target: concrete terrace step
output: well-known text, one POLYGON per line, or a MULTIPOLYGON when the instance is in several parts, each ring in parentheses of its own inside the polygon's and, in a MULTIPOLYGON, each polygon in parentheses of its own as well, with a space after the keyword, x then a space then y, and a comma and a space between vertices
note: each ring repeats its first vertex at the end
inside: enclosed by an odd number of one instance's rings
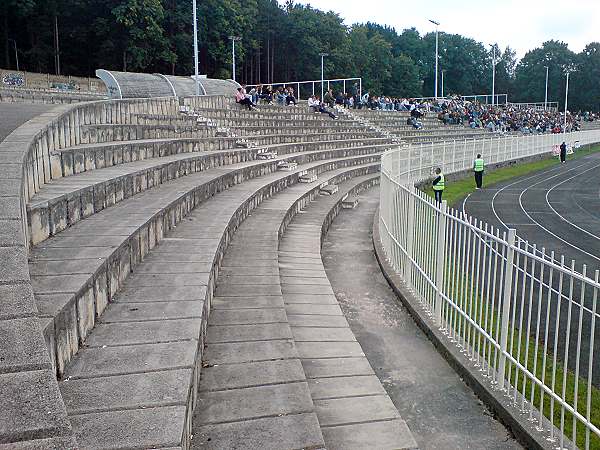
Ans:
MULTIPOLYGON (((219 269, 228 242, 236 249, 236 238, 231 237, 244 218, 266 198, 286 189, 288 175, 273 173, 235 186, 218 196, 203 203, 180 225, 141 263, 109 306, 88 338, 87 345, 70 364, 60 387, 78 443, 82 448, 165 447, 188 447, 190 442, 192 410, 196 401, 203 347, 210 304, 219 302, 212 292, 217 274, 227 272, 226 268, 219 269)), ((301 382, 302 370, 299 362, 290 366, 291 361, 279 361, 272 377, 278 373, 288 377, 289 384, 271 386, 253 393, 256 401, 241 407, 235 398, 224 396, 222 392, 214 394, 212 410, 200 402, 197 411, 209 411, 231 423, 230 416, 250 407, 265 407, 265 399, 279 399, 281 406, 291 398, 295 401, 285 407, 286 417, 281 418, 277 415, 271 419, 281 431, 284 423, 286 432, 277 446, 288 440, 300 439, 307 444, 289 448, 315 448, 323 446, 319 430, 307 385, 301 382)), ((376 171, 377 165, 364 165, 359 167, 335 169, 326 173, 324 177, 334 180, 376 171)), ((224 364, 238 361, 221 347, 224 364)), ((262 409, 260 429, 263 433, 269 421, 262 409)), ((236 434, 228 422, 225 428, 229 440, 236 434)), ((227 383, 227 377, 212 378, 217 383, 227 383)), ((303 185, 294 185, 301 187, 301 193, 315 188, 303 185)), ((215 335, 209 330, 207 340, 214 339, 215 335)), ((255 375, 262 373, 259 367, 254 367, 255 375)), ((194 442, 201 438, 195 433, 194 442)))
MULTIPOLYGON (((292 333, 286 319, 278 274, 277 251, 279 230, 307 203, 318 195, 318 183, 312 186, 295 185, 261 204, 241 226, 232 240, 224 258, 213 303, 213 310, 207 331, 207 348, 203 373, 199 388, 198 401, 193 423, 193 449, 253 448, 268 449, 312 448, 323 445, 305 377, 292 338, 292 333)), ((356 179, 378 179, 376 174, 358 176, 356 179)), ((344 181, 338 177, 330 177, 330 183, 344 181)))
MULTIPOLYGON (((64 230, 81 220, 135 195, 171 180, 215 167, 255 160, 258 150, 239 149, 235 150, 209 153, 203 152, 180 153, 175 155, 152 159, 148 159, 81 173, 75 176, 59 178, 48 183, 32 198, 27 207, 30 240, 34 245, 64 230)), ((302 163, 312 160, 363 154, 385 150, 390 146, 385 144, 380 146, 342 147, 304 151, 285 154, 270 161, 275 162, 297 159, 302 163)), ((284 150, 300 150, 301 145, 289 146, 284 150)), ((342 144, 343 140, 336 143, 342 144)))
POLYGON ((150 125, 144 124, 95 124, 93 125, 82 125, 80 131, 81 143, 96 143, 125 140, 152 139, 180 137, 196 138, 211 137, 215 135, 215 129, 204 125, 176 125, 154 124, 150 125))
POLYGON ((354 450, 370 448, 385 449, 398 449, 417 448, 417 444, 364 355, 339 306, 324 269, 321 258, 321 240, 340 208, 344 198, 366 188, 369 184, 357 184, 355 179, 339 185, 339 192, 329 197, 322 197, 305 209, 304 214, 296 216, 288 226, 279 245, 279 265, 281 284, 286 313, 307 379, 326 446, 329 450, 354 450))
MULTIPOLYGON (((253 162, 239 164, 198 173, 160 185, 94 215, 36 246, 30 253, 30 274, 46 339, 59 375, 63 374, 67 364, 82 344, 100 315, 130 272, 162 238, 165 232, 172 228, 196 206, 217 193, 239 183, 276 170, 276 163, 270 162, 257 164, 253 162)), ((363 156, 341 158, 315 162, 304 165, 294 172, 273 175, 283 183, 295 182, 301 169, 318 173, 336 168, 371 163, 378 164, 380 153, 363 156)))
MULTIPOLYGON (((241 137, 217 137, 201 139, 182 138, 138 140, 79 145, 53 152, 51 159, 52 178, 57 179, 88 171, 151 158, 155 158, 188 152, 227 150, 246 148, 239 143, 241 137)), ((378 133, 356 133, 341 135, 320 133, 309 135, 283 135, 261 136, 247 136, 242 138, 258 147, 285 148, 291 146, 298 145, 303 147, 307 145, 330 145, 334 143, 354 145, 360 142, 371 142, 390 143, 391 139, 383 137, 378 133)))
MULTIPOLYGON (((288 108, 282 107, 271 110, 266 110, 262 108, 258 111, 249 111, 246 109, 240 109, 236 110, 226 109, 202 108, 196 109, 195 112, 201 117, 215 119, 223 119, 240 120, 249 119, 288 120, 302 120, 307 119, 319 121, 331 121, 329 117, 319 114, 315 114, 314 111, 306 106, 298 108, 288 108)), ((340 120, 344 120, 343 116, 340 120)), ((194 117, 190 115, 189 117, 194 117)))

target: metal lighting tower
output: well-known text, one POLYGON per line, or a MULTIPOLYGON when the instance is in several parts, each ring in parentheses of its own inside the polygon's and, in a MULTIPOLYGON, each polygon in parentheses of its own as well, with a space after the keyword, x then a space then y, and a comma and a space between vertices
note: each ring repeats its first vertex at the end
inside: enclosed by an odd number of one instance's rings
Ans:
POLYGON ((229 38, 232 42, 232 77, 233 81, 236 81, 236 76, 235 55, 235 42, 241 40, 241 37, 235 36, 231 35, 233 36, 229 36, 229 38))
POLYGON ((445 98, 444 93, 444 70, 442 70, 441 73, 441 97, 444 98, 445 98))
POLYGON ((438 95, 438 28, 440 24, 439 22, 429 19, 429 22, 436 25, 435 36, 435 85, 434 96, 437 101, 438 95))
POLYGON ((194 32, 193 30, 194 44, 194 56, 195 76, 196 96, 200 96, 199 72, 198 51, 198 47, 197 24, 197 1, 193 0, 193 26, 194 32))
POLYGON ((496 105, 495 104, 495 77, 496 57, 496 53, 495 46, 494 44, 490 44, 492 47, 492 106, 496 105))
POLYGON ((566 76, 566 84, 565 99, 564 120, 564 126, 563 133, 566 133, 567 126, 567 122, 568 100, 569 78, 571 72, 574 71, 571 67, 567 67, 565 68, 566 76))
POLYGON ((548 83, 549 67, 547 66, 545 66, 546 72, 545 91, 545 97, 544 106, 544 110, 547 110, 548 92, 548 83))
POLYGON ((15 53, 16 67, 17 72, 19 72, 20 71, 19 66, 18 53, 17 48, 17 44, 15 39, 10 38, 6 39, 13 42, 14 46, 15 53))
POLYGON ((325 101, 324 100, 324 57, 329 56, 329 54, 327 53, 319 53, 319 56, 321 56, 321 102, 325 101))

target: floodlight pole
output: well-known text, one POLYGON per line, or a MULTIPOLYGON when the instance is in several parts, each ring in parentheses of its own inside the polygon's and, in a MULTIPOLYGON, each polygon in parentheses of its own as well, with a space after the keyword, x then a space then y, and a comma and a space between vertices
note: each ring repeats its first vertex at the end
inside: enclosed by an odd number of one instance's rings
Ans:
POLYGON ((229 38, 232 42, 232 80, 236 82, 236 74, 235 55, 235 42, 241 40, 241 38, 237 36, 229 36, 229 38))
POLYGON ((496 60, 496 56, 495 45, 491 44, 492 48, 492 108, 495 104, 495 74, 496 60))
POLYGON ((196 92, 196 96, 200 96, 199 72, 198 49, 198 41, 197 18, 197 0, 193 0, 193 27, 194 49, 195 82, 196 92))
POLYGON ((441 97, 444 98, 445 98, 444 93, 444 70, 442 70, 441 73, 441 97))
POLYGON ((545 97, 544 106, 544 110, 547 110, 548 94, 548 80, 549 70, 549 66, 545 66, 546 72, 545 91, 545 97))
POLYGON ((565 102, 564 123, 564 128, 563 133, 566 133, 567 127, 567 119, 568 103, 568 99, 569 79, 570 71, 568 68, 566 71, 566 81, 565 102))
POLYGON ((9 38, 8 37, 8 41, 12 41, 14 46, 15 53, 16 67, 16 71, 18 72, 20 71, 19 66, 18 53, 17 48, 17 44, 15 39, 9 38))
POLYGON ((320 101, 323 102, 324 100, 324 58, 325 56, 329 56, 328 53, 320 53, 321 59, 321 97, 320 101))
POLYGON ((437 101, 438 95, 438 28, 440 24, 439 22, 429 19, 430 22, 436 25, 435 36, 435 83, 434 96, 437 101))

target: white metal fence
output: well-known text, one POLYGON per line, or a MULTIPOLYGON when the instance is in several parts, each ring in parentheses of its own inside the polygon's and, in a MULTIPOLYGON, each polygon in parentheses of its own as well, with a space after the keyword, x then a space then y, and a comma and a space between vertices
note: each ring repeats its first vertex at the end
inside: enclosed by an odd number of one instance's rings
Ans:
POLYGON ((550 135, 497 137, 476 141, 457 141, 405 147, 387 152, 382 158, 379 228, 387 259, 413 290, 422 306, 430 316, 433 326, 439 327, 451 342, 458 346, 474 367, 482 371, 494 387, 503 391, 520 413, 525 414, 539 431, 545 431, 549 440, 562 448, 571 442, 572 448, 600 448, 600 390, 600 359, 594 360, 594 353, 600 351, 600 321, 597 304, 600 287, 598 270, 575 271, 575 263, 546 256, 548 251, 515 239, 515 230, 503 232, 461 212, 446 207, 445 201, 438 205, 413 186, 415 182, 429 177, 434 167, 441 167, 446 174, 471 168, 475 153, 482 153, 488 164, 549 152, 565 138, 585 144, 600 142, 600 130, 561 135, 550 135))
MULTIPOLYGON (((295 81, 275 83, 262 83, 263 86, 270 85, 275 90, 280 87, 290 87, 294 88, 296 96, 299 100, 303 99, 307 99, 312 95, 321 94, 321 83, 323 83, 323 88, 325 92, 332 88, 336 91, 340 91, 346 93, 350 93, 356 83, 357 87, 357 94, 362 97, 362 78, 341 78, 339 79, 309 80, 303 81, 295 81)), ((255 84, 253 85, 245 85, 248 90, 259 85, 255 84)))

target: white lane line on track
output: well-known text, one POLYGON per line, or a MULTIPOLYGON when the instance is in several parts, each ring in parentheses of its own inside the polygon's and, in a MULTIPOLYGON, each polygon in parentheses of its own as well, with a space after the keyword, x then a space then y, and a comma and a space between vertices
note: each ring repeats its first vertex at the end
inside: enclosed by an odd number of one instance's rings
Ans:
POLYGON ((597 240, 600 240, 600 237, 599 237, 570 221, 563 216, 554 208, 549 200, 549 194, 557 187, 585 173, 598 168, 600 164, 598 164, 578 174, 568 178, 559 183, 555 185, 546 192, 545 199, 547 204, 556 215, 565 222, 584 233, 588 235, 597 240))
MULTIPOLYGON (((519 197, 519 204, 521 209, 528 218, 549 234, 553 236, 560 241, 573 248, 587 255, 600 262, 600 258, 584 250, 559 236, 551 231, 535 220, 533 218, 525 209, 522 202, 523 195, 526 193, 529 188, 525 188, 521 193, 519 197)), ((540 184, 567 172, 571 171, 582 166, 583 164, 564 172, 562 172, 549 178, 544 179, 531 186, 534 186, 540 184)), ((600 164, 583 172, 584 173, 600 166, 600 164)), ((579 176, 580 174, 575 175, 579 176)))
MULTIPOLYGON (((519 188, 511 189, 512 186, 539 176, 557 171, 562 167, 560 165, 534 174, 525 178, 522 178, 503 187, 496 190, 491 202, 492 211, 497 220, 507 231, 509 228, 505 222, 500 217, 495 208, 494 203, 499 194, 506 191, 517 190, 519 188)), ((525 243, 526 247, 534 248, 533 246, 516 234, 516 240, 525 243)), ((471 192, 464 200, 462 206, 462 211, 466 216, 466 203, 471 195, 471 192)), ((573 171, 585 165, 584 164, 580 164, 571 168, 567 172, 573 171)), ((552 177, 553 178, 566 172, 560 172, 560 173, 552 177)), ((536 225, 534 226, 540 225, 536 222, 533 223, 529 225, 536 225)), ((537 253, 541 253, 538 249, 537 253)), ((530 216, 530 220, 532 220, 530 216)))

